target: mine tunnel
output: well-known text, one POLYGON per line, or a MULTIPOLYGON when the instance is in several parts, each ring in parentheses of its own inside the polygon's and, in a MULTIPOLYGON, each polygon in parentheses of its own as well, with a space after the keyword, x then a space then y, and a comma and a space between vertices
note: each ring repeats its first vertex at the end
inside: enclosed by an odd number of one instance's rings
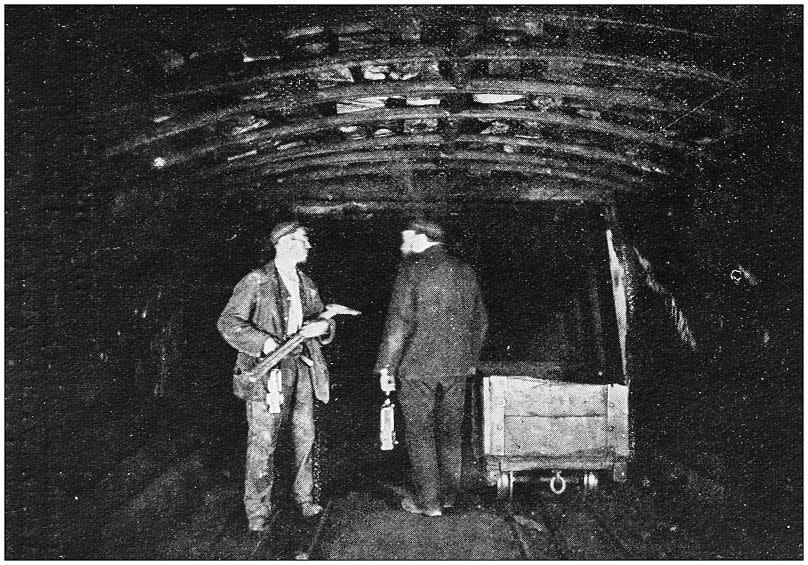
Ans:
POLYGON ((802 559, 802 6, 372 6, 6 6, 6 298, 5 557, 11 559, 722 559, 802 559), (312 249, 302 270, 314 280, 324 301, 360 310, 361 316, 337 318, 335 340, 323 349, 331 375, 329 404, 315 402, 315 493, 325 511, 313 520, 300 519, 289 504, 291 449, 285 434, 277 449, 274 521, 266 536, 249 537, 243 503, 247 426, 244 401, 233 395, 234 350, 217 331, 217 320, 240 279, 274 260, 268 231, 288 218, 305 225, 312 249), (463 504, 441 517, 409 516, 398 503, 413 488, 406 432, 397 406, 395 448, 381 450, 380 409, 385 399, 374 370, 401 256, 402 232, 414 217, 438 222, 446 231, 445 248, 476 272, 490 323, 479 364, 467 380, 462 456, 463 504))

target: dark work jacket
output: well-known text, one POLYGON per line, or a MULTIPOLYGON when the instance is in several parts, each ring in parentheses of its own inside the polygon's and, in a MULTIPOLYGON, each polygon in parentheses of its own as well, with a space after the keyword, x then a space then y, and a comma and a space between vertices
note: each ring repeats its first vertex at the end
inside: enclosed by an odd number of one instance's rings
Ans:
MULTIPOLYGON (((279 345, 285 341, 291 296, 278 275, 273 261, 263 268, 252 271, 235 286, 233 293, 217 322, 217 328, 224 339, 239 352, 234 370, 233 383, 234 395, 246 400, 263 400, 266 391, 258 384, 248 382, 242 375, 256 366, 263 356, 263 345, 270 336, 279 345)), ((335 322, 329 319, 330 331, 325 336, 305 340, 305 352, 314 363, 310 369, 314 391, 317 398, 326 404, 329 399, 329 374, 326 362, 321 350, 321 344, 330 343, 334 338, 335 322)), ((308 276, 298 270, 301 300, 304 321, 316 318, 324 309, 316 286, 308 276)), ((284 383, 288 382, 287 375, 283 374, 284 383)), ((283 371, 286 364, 280 364, 283 371)))
POLYGON ((441 244, 435 246, 404 260, 394 285, 383 339, 375 370, 388 366, 402 379, 438 380, 442 378, 464 376, 475 371, 487 329, 487 317, 476 275, 471 267, 448 254, 441 244))

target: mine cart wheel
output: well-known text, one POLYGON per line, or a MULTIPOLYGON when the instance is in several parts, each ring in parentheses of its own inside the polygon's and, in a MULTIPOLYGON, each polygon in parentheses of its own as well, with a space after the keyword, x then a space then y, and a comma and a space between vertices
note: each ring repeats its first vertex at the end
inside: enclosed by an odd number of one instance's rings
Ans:
POLYGON ((591 493, 597 490, 599 485, 599 481, 598 476, 595 472, 589 471, 584 471, 582 480, 584 488, 584 493, 591 493))
POLYGON ((513 493, 513 472, 500 472, 497 482, 497 500, 508 500, 512 499, 513 493))

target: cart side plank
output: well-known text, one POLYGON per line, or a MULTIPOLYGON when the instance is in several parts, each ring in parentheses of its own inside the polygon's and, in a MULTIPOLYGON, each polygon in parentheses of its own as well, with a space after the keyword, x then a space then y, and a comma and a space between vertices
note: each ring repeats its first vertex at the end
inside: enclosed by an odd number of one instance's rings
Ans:
POLYGON ((488 454, 492 453, 491 449, 490 428, 490 409, 491 405, 490 392, 490 379, 487 377, 482 380, 482 409, 481 420, 483 447, 483 453, 488 454))
POLYGON ((500 376, 492 376, 488 378, 490 390, 490 420, 491 424, 490 435, 490 445, 491 449, 490 453, 496 455, 505 455, 505 403, 508 383, 508 377, 500 376))
POLYGON ((616 455, 621 456, 628 457, 630 453, 628 437, 628 387, 620 385, 609 385, 607 388, 607 396, 608 420, 607 424, 609 432, 609 447, 616 455))
POLYGON ((606 394, 605 387, 531 379, 512 378, 508 382, 508 394, 506 399, 505 416, 578 417, 606 417, 606 394))
POLYGON ((512 416, 505 419, 505 453, 523 455, 581 455, 593 451, 600 452, 607 443, 606 417, 569 417, 557 418, 512 416))

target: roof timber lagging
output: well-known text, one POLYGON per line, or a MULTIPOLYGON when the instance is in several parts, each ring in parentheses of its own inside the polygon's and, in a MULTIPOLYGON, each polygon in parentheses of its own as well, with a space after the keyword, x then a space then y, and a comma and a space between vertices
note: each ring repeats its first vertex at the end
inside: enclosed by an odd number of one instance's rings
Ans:
MULTIPOLYGON (((472 174, 504 174, 550 184, 572 198, 604 200, 609 192, 637 190, 697 173, 701 163, 718 160, 722 143, 737 131, 737 123, 717 104, 706 104, 735 86, 734 79, 697 63, 715 40, 707 34, 644 22, 554 13, 543 7, 467 11, 454 23, 448 7, 444 9, 365 9, 366 21, 309 20, 304 27, 278 32, 271 41, 241 42, 229 50, 231 64, 214 77, 205 67, 205 56, 168 50, 163 56, 165 84, 133 111, 145 113, 148 125, 107 145, 107 157, 134 156, 135 167, 187 170, 193 177, 266 187, 265 179, 285 182, 293 175, 315 181, 392 176, 386 163, 421 171, 465 170, 472 174)), ((551 192, 521 190, 515 198, 542 200, 551 192)), ((379 200, 386 200, 383 185, 373 183, 379 200)), ((327 200, 325 193, 305 195, 310 200, 327 200)))

